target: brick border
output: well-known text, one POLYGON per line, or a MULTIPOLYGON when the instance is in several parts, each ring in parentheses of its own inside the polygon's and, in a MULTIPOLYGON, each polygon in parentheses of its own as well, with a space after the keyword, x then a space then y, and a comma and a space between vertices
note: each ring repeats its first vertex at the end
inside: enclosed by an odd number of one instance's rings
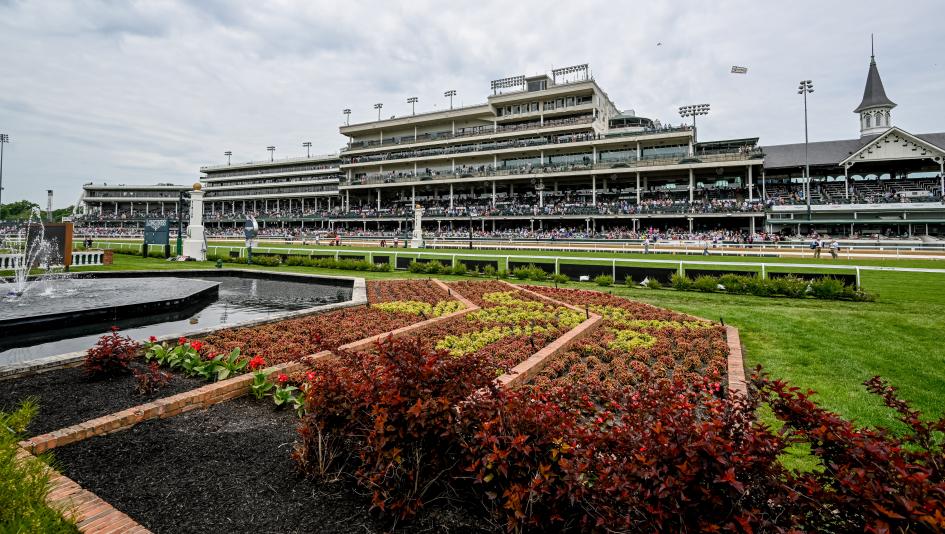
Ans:
POLYGON ((740 340, 739 330, 736 327, 725 325, 726 336, 729 352, 727 360, 727 372, 729 389, 733 392, 747 397, 748 393, 747 388, 746 376, 743 357, 743 349, 740 340))
POLYGON ((603 318, 596 314, 591 314, 591 316, 577 326, 569 330, 549 344, 533 354, 525 360, 521 362, 508 372, 497 378, 496 382, 503 388, 512 388, 517 387, 531 380, 550 362, 553 357, 569 349, 571 345, 597 330, 603 324, 603 318))

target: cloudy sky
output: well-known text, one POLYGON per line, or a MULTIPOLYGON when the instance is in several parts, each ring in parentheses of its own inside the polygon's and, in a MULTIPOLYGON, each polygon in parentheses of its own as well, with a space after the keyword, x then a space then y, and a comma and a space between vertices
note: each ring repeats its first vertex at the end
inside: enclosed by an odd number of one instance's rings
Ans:
POLYGON ((55 189, 57 207, 72 204, 87 181, 118 183, 194 182, 201 165, 224 162, 223 151, 232 149, 234 161, 265 159, 267 145, 277 146, 276 157, 303 155, 302 141, 312 141, 315 153, 334 153, 345 142, 338 132, 343 107, 353 109, 352 122, 371 119, 375 102, 384 102, 384 116, 409 113, 406 97, 419 96, 418 111, 445 107, 444 90, 456 88, 460 105, 485 101, 491 79, 588 62, 599 84, 621 108, 672 123, 680 122, 675 110, 682 104, 711 103, 711 114, 700 121, 700 139, 758 136, 763 144, 803 141, 802 101, 795 91, 799 79, 812 78, 816 90, 810 101, 812 141, 858 136, 857 120, 852 111, 861 98, 869 60, 870 33, 875 33, 877 59, 889 97, 898 103, 893 123, 917 133, 945 130, 945 49, 941 34, 942 0, 915 0, 899 4, 887 0, 766 2, 762 1, 553 1, 509 0, 376 2, 278 1, 32 1, 0 0, 0 132, 10 135, 3 162, 3 202, 25 198, 45 204, 45 189, 55 189), (731 65, 748 66, 747 76, 729 74, 731 65))

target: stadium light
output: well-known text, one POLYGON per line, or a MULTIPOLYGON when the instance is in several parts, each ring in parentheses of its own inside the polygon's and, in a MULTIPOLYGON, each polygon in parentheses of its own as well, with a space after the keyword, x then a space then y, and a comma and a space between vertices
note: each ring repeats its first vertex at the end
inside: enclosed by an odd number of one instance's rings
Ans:
POLYGON ((807 94, 815 92, 811 80, 800 80, 797 94, 803 95, 804 105, 804 119, 805 141, 805 178, 804 182, 806 203, 809 215, 810 207, 810 183, 811 181, 809 167, 808 144, 808 122, 807 99, 807 94))
POLYGON ((710 104, 701 104, 699 105, 687 105, 679 108, 679 113, 682 118, 691 117, 693 122, 693 139, 695 143, 697 137, 696 118, 701 115, 708 115, 710 108, 710 104))
POLYGON ((274 146, 268 146, 267 149, 270 153, 270 160, 271 162, 274 161, 274 152, 276 147, 274 146))
POLYGON ((418 101, 418 97, 410 97, 407 99, 407 103, 410 103, 412 107, 412 115, 415 115, 415 105, 418 101))
POLYGON ((453 109, 453 97, 457 95, 457 91, 455 89, 451 89, 444 92, 444 97, 448 97, 450 100, 450 109, 453 109))
POLYGON ((0 134, 0 207, 2 207, 2 174, 3 152, 3 145, 10 142, 8 134, 0 134))
POLYGON ((377 103, 375 104, 374 105, 374 110, 375 108, 378 112, 378 121, 382 120, 381 119, 381 110, 383 106, 383 103, 377 103))
POLYGON ((342 112, 346 117, 346 126, 350 124, 349 119, 350 119, 351 109, 346 109, 348 108, 342 110, 344 111, 342 112))
POLYGON ((224 154, 227 158, 227 164, 228 166, 232 163, 231 162, 232 151, 225 151, 224 154))
POLYGON ((312 145, 312 143, 310 142, 304 142, 303 141, 302 146, 306 148, 307 152, 307 158, 310 158, 310 149, 312 145))

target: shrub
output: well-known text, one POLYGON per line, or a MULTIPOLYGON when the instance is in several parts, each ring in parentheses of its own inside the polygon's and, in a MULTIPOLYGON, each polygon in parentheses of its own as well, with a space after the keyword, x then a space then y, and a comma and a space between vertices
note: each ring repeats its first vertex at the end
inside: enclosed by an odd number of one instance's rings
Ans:
POLYGON ((519 280, 524 280, 543 281, 547 279, 548 275, 543 269, 533 264, 529 264, 528 266, 515 268, 512 272, 512 275, 519 280))
POLYGON ((674 273, 671 278, 671 283, 672 287, 678 290, 690 290, 694 282, 684 274, 674 273))
POLYGON ((647 281, 647 287, 650 289, 661 289, 663 288, 663 284, 657 279, 653 278, 649 278, 647 281))
POLYGON ((154 250, 150 250, 148 253, 148 257, 153 258, 157 258, 164 259, 165 257, 164 252, 162 251, 154 250))
POLYGON ((0 531, 14 533, 25 532, 50 533, 78 533, 76 526, 47 504, 46 498, 51 489, 50 482, 51 471, 46 468, 51 458, 47 455, 41 455, 37 458, 29 457, 18 457, 18 442, 25 438, 24 434, 30 421, 37 413, 37 405, 31 400, 25 400, 12 412, 0 412, 0 495, 0 531))
POLYGON ((691 287, 695 290, 703 292, 715 292, 718 288, 718 281, 715 277, 704 275, 696 277, 691 287))
POLYGON ((269 255, 253 255, 253 263, 262 266, 278 266, 282 264, 281 258, 279 256, 269 255))
POLYGON ((612 286, 614 281, 612 277, 608 275, 597 275, 593 280, 596 285, 603 287, 608 287, 612 286))
POLYGON ((450 269, 450 274, 455 275, 462 276, 467 274, 467 269, 466 265, 460 262, 456 262, 450 269))
POLYGON ((426 273, 426 264, 413 260, 408 264, 408 272, 420 274, 426 273))
POLYGON ((772 294, 778 294, 794 298, 800 298, 805 297, 808 285, 807 281, 792 275, 781 277, 773 277, 769 279, 772 290, 772 294))
POLYGON ((718 283, 724 286, 726 292, 732 293, 743 294, 748 292, 748 286, 750 277, 745 275, 733 274, 725 274, 719 277, 718 283))
POLYGON ((512 270, 512 276, 520 280, 527 280, 529 277, 529 271, 527 267, 518 267, 512 270))
POLYGON ((311 259, 301 256, 288 256, 285 261, 284 264, 288 266, 311 266, 312 264, 311 259))
POLYGON ((129 337, 121 337, 118 333, 119 327, 112 327, 111 333, 100 337, 97 343, 87 351, 84 362, 84 370, 88 376, 95 377, 115 376, 129 372, 129 365, 136 355, 140 347, 138 343, 129 337))
POLYGON ((131 369, 136 383, 136 392, 142 395, 149 395, 168 385, 172 377, 170 373, 161 371, 157 362, 151 362, 149 366, 144 369, 131 369))
POLYGON ((506 279, 510 277, 510 272, 506 269, 499 269, 497 273, 497 277, 502 279, 506 279))
POLYGON ((825 277, 814 280, 810 284, 810 292, 814 297, 824 299, 838 299, 843 297, 845 284, 840 280, 830 277, 825 277))
POLYGON ((557 284, 566 284, 570 282, 570 278, 566 275, 558 273, 560 274, 553 274, 550 279, 557 284))
POLYGON ((486 264, 483 268, 483 275, 490 278, 497 276, 497 268, 490 264, 486 264))
POLYGON ((372 492, 372 503, 375 508, 401 518, 411 517, 429 501, 442 494, 461 455, 459 432, 460 412, 455 408, 476 390, 492 390, 494 374, 485 359, 452 357, 446 351, 426 351, 420 342, 388 339, 366 354, 340 351, 336 360, 315 362, 315 379, 305 395, 306 414, 299 428, 300 439, 293 456, 300 470, 310 476, 319 477, 334 469, 345 469, 353 472, 357 479, 372 492), (341 445, 357 452, 358 457, 349 461, 342 457, 341 445))
POLYGON ((759 276, 752 276, 746 281, 745 288, 746 293, 756 296, 761 296, 766 297, 772 295, 773 291, 772 285, 769 279, 764 279, 759 276))

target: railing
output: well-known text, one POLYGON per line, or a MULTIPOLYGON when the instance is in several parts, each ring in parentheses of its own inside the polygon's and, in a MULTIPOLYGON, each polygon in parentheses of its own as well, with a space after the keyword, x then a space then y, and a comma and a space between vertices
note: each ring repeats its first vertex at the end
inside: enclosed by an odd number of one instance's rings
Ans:
POLYGON ((576 119, 554 119, 546 121, 542 125, 539 121, 525 125, 502 125, 495 128, 487 127, 477 130, 456 132, 458 133, 446 132, 430 133, 419 135, 415 138, 413 136, 393 137, 382 140, 374 140, 353 142, 343 149, 342 152, 385 146, 395 147, 404 146, 427 142, 497 134, 554 128, 566 126, 589 124, 595 120, 593 116, 589 116, 576 119))
POLYGON ((441 173, 405 173, 401 175, 384 174, 363 176, 358 178, 353 178, 348 186, 354 186, 424 181, 455 180, 455 179, 563 173, 623 168, 632 169, 657 166, 709 163, 746 160, 756 157, 754 152, 706 155, 698 157, 680 156, 667 157, 663 156, 645 157, 640 159, 627 158, 594 164, 577 164, 558 166, 549 165, 510 169, 487 169, 482 171, 474 169, 462 169, 455 172, 445 171, 441 173))
MULTIPOLYGON (((72 251, 72 266, 84 266, 103 265, 104 251, 100 250, 94 251, 72 251)), ((0 254, 0 270, 12 270, 23 266, 24 258, 23 254, 0 254)))

